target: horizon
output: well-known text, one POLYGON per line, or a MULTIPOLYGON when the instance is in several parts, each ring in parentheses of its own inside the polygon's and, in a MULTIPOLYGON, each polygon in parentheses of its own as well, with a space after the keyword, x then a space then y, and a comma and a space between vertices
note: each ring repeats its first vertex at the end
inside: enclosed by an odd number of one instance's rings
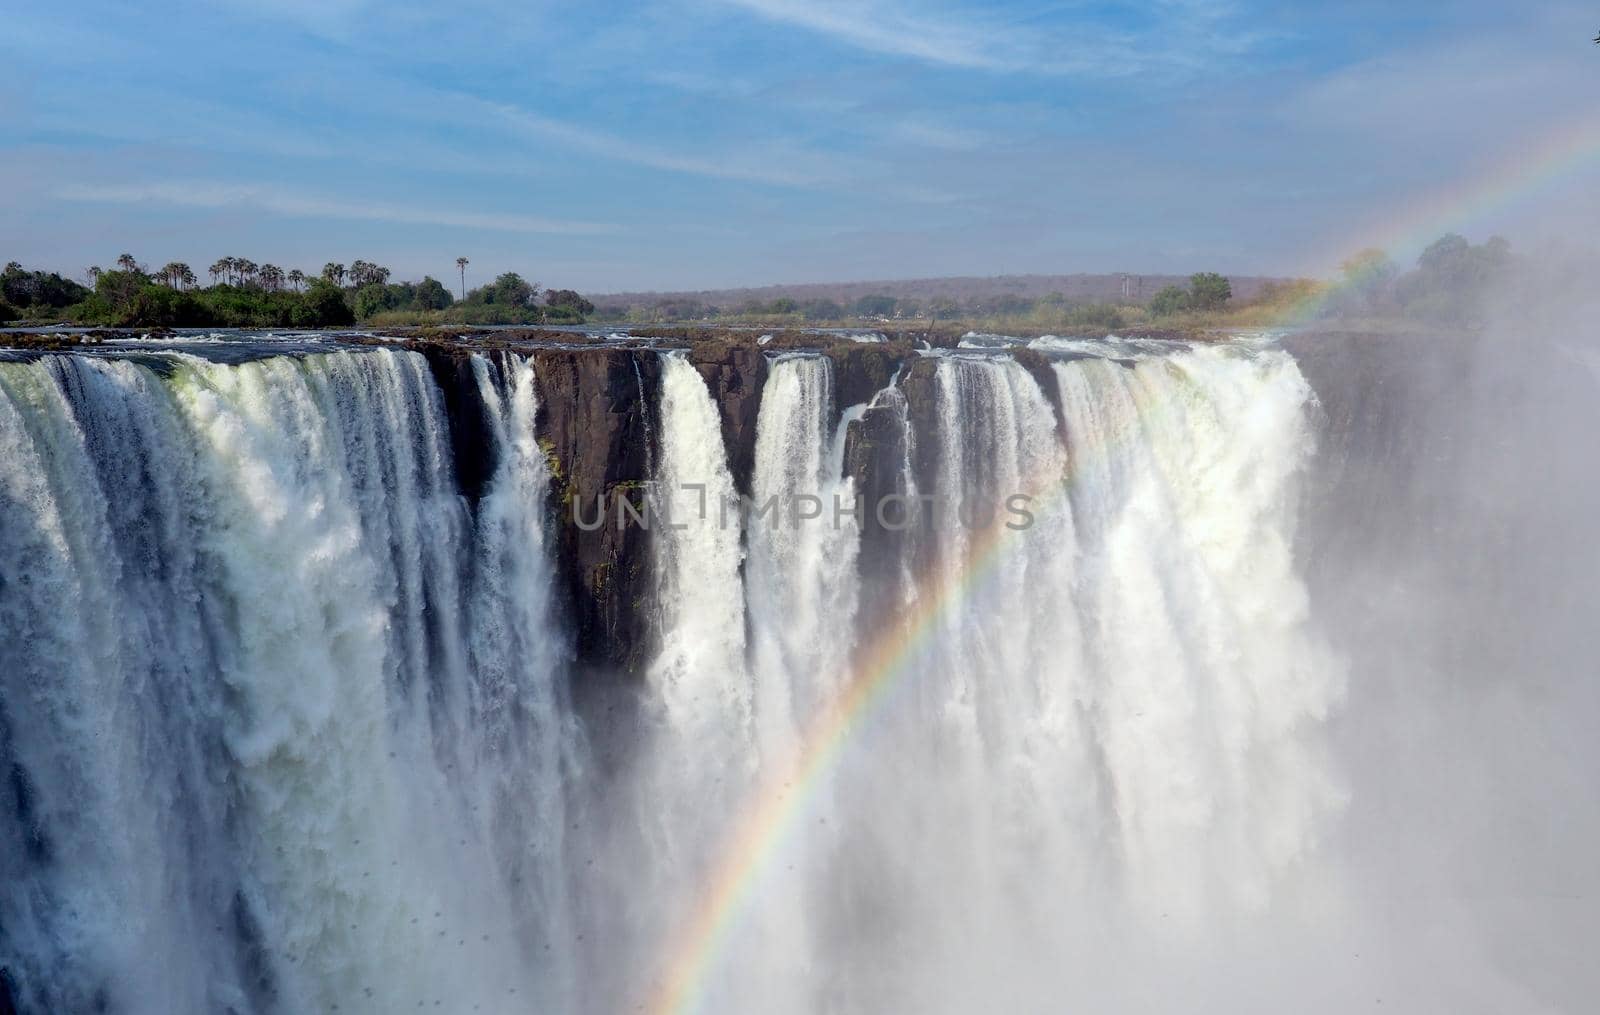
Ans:
POLYGON ((392 266, 397 278, 453 280, 455 257, 469 257, 468 286, 505 271, 585 293, 678 292, 931 278, 1217 271, 1233 276, 1328 277, 1342 258, 1376 239, 1405 264, 1425 239, 1406 217, 1477 240, 1503 232, 1522 249, 1592 236, 1600 219, 1592 16, 1577 5, 1551 2, 1511 13, 1485 1, 1402 10, 1364 2, 1335 11, 1285 11, 1257 3, 1170 2, 1151 15, 1132 5, 1007 4, 946 10, 914 0, 805 4, 781 0, 710 0, 626 5, 618 14, 476 4, 444 14, 364 3, 263 5, 240 1, 214 10, 181 3, 158 27, 116 5, 14 12, 0 50, 3 257, 74 278, 128 250, 142 261, 202 264, 227 253, 314 271, 324 260, 363 258, 392 266), (1534 159, 1550 138, 1571 135, 1576 146, 1549 169, 1534 159), (1465 201, 1483 179, 1503 181, 1494 200, 1465 201))

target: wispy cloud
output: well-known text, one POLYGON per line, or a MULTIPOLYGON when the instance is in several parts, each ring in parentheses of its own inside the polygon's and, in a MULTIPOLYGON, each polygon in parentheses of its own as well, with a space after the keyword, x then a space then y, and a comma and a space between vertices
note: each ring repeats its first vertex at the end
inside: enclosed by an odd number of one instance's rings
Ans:
POLYGON ((808 153, 776 149, 768 143, 758 147, 763 154, 758 162, 746 156, 707 157, 643 143, 506 104, 469 99, 520 132, 601 158, 657 169, 703 177, 797 187, 812 187, 838 181, 843 175, 833 160, 808 153))
POLYGON ((1208 56, 1247 48, 1250 36, 1220 30, 1230 5, 1204 0, 1165 0, 1157 5, 1163 14, 1159 30, 1138 32, 1109 29, 1104 23, 1085 21, 1060 31, 1046 30, 1035 24, 1020 24, 973 11, 951 11, 948 7, 931 8, 909 0, 720 0, 766 19, 810 30, 863 50, 947 67, 1008 73, 1071 74, 1122 76, 1161 66, 1191 67, 1208 56))
POLYGON ((120 184, 73 184, 58 189, 55 195, 63 200, 123 204, 155 204, 199 208, 251 208, 291 217, 356 220, 538 234, 589 235, 616 232, 618 227, 608 224, 552 219, 513 213, 464 212, 382 204, 303 194, 268 185, 206 181, 171 182, 120 184))
POLYGON ((904 119, 887 125, 883 132, 895 142, 926 148, 952 152, 963 152, 979 150, 989 143, 985 135, 977 131, 919 119, 904 119))

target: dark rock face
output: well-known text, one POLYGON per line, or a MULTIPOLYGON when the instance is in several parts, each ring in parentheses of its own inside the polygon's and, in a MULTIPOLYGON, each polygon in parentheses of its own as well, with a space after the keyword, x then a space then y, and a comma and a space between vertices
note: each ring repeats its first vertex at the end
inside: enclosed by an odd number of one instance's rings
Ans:
POLYGON ((913 471, 920 493, 931 493, 936 491, 938 471, 937 455, 942 437, 938 406, 938 363, 935 359, 920 358, 909 363, 900 384, 907 401, 907 409, 914 431, 918 436, 912 457, 913 471))
MULTIPOLYGON (((540 394, 536 436, 549 465, 557 609, 574 638, 574 679, 580 688, 625 685, 642 677, 655 648, 654 561, 650 530, 633 520, 646 512, 647 490, 658 448, 662 351, 547 335, 495 333, 466 340, 456 335, 412 341, 407 345, 424 356, 442 394, 461 493, 475 506, 496 470, 494 437, 470 359, 475 352, 494 357, 511 351, 530 357, 540 394)), ((695 366, 718 408, 730 470, 738 491, 750 495, 758 418, 772 354, 802 350, 827 357, 833 368, 834 424, 852 405, 868 406, 846 432, 843 467, 863 501, 859 567, 862 584, 862 631, 869 632, 888 622, 905 599, 905 584, 930 566, 935 542, 927 537, 928 508, 907 498, 951 495, 938 489, 939 449, 947 438, 938 409, 938 360, 920 357, 909 339, 862 343, 813 334, 778 335, 764 348, 750 334, 682 335, 681 353, 695 366)), ((1060 395, 1050 360, 1028 349, 1013 353, 1041 386, 1061 423, 1060 395)))
POLYGON ((753 471, 756 430, 762 393, 768 373, 768 361, 763 350, 753 342, 710 341, 697 343, 689 350, 689 359, 705 379, 709 392, 719 408, 729 467, 736 487, 741 494, 748 495, 753 471))
POLYGON ((617 501, 624 498, 643 514, 650 467, 656 453, 654 417, 659 398, 660 359, 648 349, 554 349, 536 350, 532 359, 541 397, 536 435, 551 464, 553 510, 556 514, 557 580, 575 637, 577 660, 581 668, 637 676, 647 661, 653 641, 648 607, 654 578, 648 530, 626 518, 617 501), (594 525, 603 512, 604 524, 594 525))
POLYGON ((857 564, 862 590, 859 627, 865 639, 887 622, 895 604, 904 602, 906 575, 902 574, 901 563, 906 545, 915 536, 907 525, 912 507, 905 499, 912 493, 903 467, 912 444, 906 425, 906 397, 900 388, 881 390, 858 420, 853 421, 846 432, 843 474, 852 479, 863 509, 860 520, 862 532, 857 564))
MULTIPOLYGON (((540 395, 535 435, 550 464, 556 598, 562 621, 573 631, 578 675, 597 673, 628 677, 641 673, 653 646, 650 604, 653 574, 648 531, 617 507, 620 498, 643 515, 650 470, 656 451, 653 419, 659 399, 660 361, 656 352, 644 349, 545 345, 515 350, 530 355, 540 395)), ((474 352, 497 357, 507 348, 503 342, 492 345, 421 341, 408 344, 425 358, 444 399, 456 472, 461 491, 475 507, 497 466, 494 437, 470 359, 474 352)), ((753 454, 753 414, 749 441, 753 454)))
POLYGON ((1013 351, 1013 357, 1033 378, 1050 404, 1054 413, 1057 433, 1064 446, 1066 442, 1065 418, 1062 406, 1059 382, 1051 361, 1037 350, 1030 348, 1021 348, 1013 351))
POLYGON ((430 343, 417 343, 414 348, 424 357, 443 396, 457 476, 463 494, 476 506, 495 470, 494 443, 489 421, 472 367, 469 350, 430 343))
POLYGON ((876 394, 888 386, 890 381, 911 353, 908 347, 903 344, 851 343, 835 343, 825 350, 825 355, 832 361, 835 398, 834 424, 846 408, 870 402, 876 394))

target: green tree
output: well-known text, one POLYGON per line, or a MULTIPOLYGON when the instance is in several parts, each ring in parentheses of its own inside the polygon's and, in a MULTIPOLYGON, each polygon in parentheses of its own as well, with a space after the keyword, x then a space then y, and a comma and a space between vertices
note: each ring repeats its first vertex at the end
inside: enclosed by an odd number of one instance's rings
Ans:
POLYGON ((323 277, 312 281, 304 298, 309 317, 306 326, 330 326, 354 324, 354 315, 337 285, 323 277))
POLYGON ((356 289, 354 296, 354 312, 357 318, 365 320, 384 310, 392 308, 387 289, 383 284, 371 282, 356 289))
POLYGON ((528 282, 515 272, 506 272, 498 276, 490 288, 493 303, 504 306, 519 307, 531 307, 536 304, 539 288, 536 284, 528 282))
POLYGON ((413 303, 418 309, 431 310, 438 310, 446 308, 453 302, 452 297, 441 283, 430 276, 425 276, 423 280, 417 285, 413 297, 413 303))
POLYGON ((1231 286, 1227 278, 1220 274, 1212 272, 1202 272, 1191 275, 1190 282, 1189 301, 1192 308, 1204 311, 1221 309, 1232 297, 1231 286))
POLYGON ((335 286, 342 286, 346 275, 346 268, 342 263, 328 262, 323 267, 321 274, 322 279, 335 286))
POLYGON ((465 299, 466 293, 464 281, 464 275, 465 267, 470 263, 468 258, 464 256, 458 256, 455 262, 460 278, 460 291, 462 299, 465 299))
POLYGON ((1151 313, 1157 316, 1169 316, 1182 312, 1190 308, 1190 297, 1187 291, 1177 286, 1169 285, 1156 292, 1150 301, 1149 306, 1151 313))
POLYGON ((547 291, 545 301, 549 307, 567 310, 581 318, 593 313, 595 309, 594 305, 574 290, 563 289, 547 291))
POLYGON ((1512 261, 1509 243, 1502 237, 1492 237, 1481 246, 1474 246, 1461 235, 1447 234, 1426 248, 1419 257, 1417 269, 1401 278, 1396 285, 1398 302, 1408 317, 1458 324, 1470 324, 1484 317, 1486 296, 1509 268, 1512 261))
POLYGON ((351 264, 349 271, 349 280, 351 285, 358 288, 373 284, 382 285, 386 283, 391 274, 390 270, 374 263, 358 259, 351 264))
MULTIPOLYGON (((111 323, 122 323, 120 317, 128 313, 147 281, 144 275, 134 270, 123 269, 101 272, 96 281, 95 294, 112 313, 119 317, 111 323)), ((122 264, 122 259, 118 258, 118 263, 122 264)))
POLYGON ((90 295, 90 291, 83 286, 56 273, 24 270, 18 262, 11 262, 0 275, 0 299, 19 309, 35 307, 58 309, 79 303, 90 295))

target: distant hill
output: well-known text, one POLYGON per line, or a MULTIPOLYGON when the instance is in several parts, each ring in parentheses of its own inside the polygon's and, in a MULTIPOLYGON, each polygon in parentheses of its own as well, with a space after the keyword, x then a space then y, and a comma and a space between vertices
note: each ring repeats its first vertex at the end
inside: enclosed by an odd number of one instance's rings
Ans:
MULTIPOLYGON (((1090 303, 1119 302, 1143 303, 1166 285, 1187 285, 1188 276, 1126 273, 1078 275, 1002 275, 823 283, 782 284, 758 287, 688 291, 659 291, 586 294, 602 311, 616 308, 629 309, 651 307, 661 302, 690 300, 726 309, 750 302, 766 303, 785 297, 799 301, 826 299, 847 306, 866 296, 888 296, 900 300, 932 301, 946 298, 963 304, 1007 295, 1034 300, 1058 292, 1070 301, 1090 303)), ((1229 276, 1235 300, 1250 300, 1268 283, 1286 281, 1280 278, 1253 276, 1229 276)))

